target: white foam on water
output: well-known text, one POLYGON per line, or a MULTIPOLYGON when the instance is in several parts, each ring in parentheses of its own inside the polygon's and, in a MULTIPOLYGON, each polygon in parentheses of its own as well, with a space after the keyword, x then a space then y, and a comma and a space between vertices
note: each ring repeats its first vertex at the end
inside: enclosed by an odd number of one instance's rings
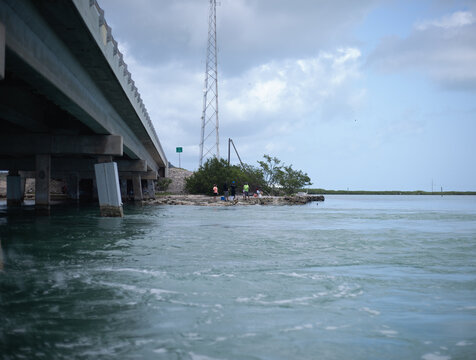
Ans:
POLYGON ((380 312, 376 310, 373 310, 367 307, 362 307, 364 308, 360 308, 359 311, 361 311, 369 313, 369 314, 377 316, 380 315, 380 312))
POLYGON ((139 293, 139 294, 143 294, 147 292, 147 290, 139 288, 137 286, 125 284, 100 281, 100 282, 97 283, 99 284, 115 288, 118 288, 122 290, 139 293))
POLYGON ((169 290, 153 288, 149 290, 151 294, 158 295, 159 297, 163 294, 178 294, 178 292, 169 290))
POLYGON ((422 358, 424 360, 447 360, 451 359, 451 357, 446 355, 442 355, 438 352, 434 353, 428 353, 423 355, 422 358))
POLYGON ((218 337, 214 340, 217 342, 221 342, 227 340, 227 338, 225 337, 218 337))
POLYGON ((329 326, 325 327, 325 330, 329 330, 331 331, 336 330, 339 328, 336 326, 329 326))
POLYGON ((143 339, 141 340, 136 340, 134 343, 136 344, 134 345, 141 346, 155 341, 151 339, 143 339))
POLYGON ((167 353, 167 349, 163 348, 159 348, 152 351, 155 353, 160 354, 162 354, 167 353))
POLYGON ((468 346, 473 345, 473 343, 466 340, 461 340, 463 341, 458 341, 460 342, 456 343, 456 346, 468 346))
POLYGON ((189 340, 193 340, 191 341, 198 340, 202 340, 202 337, 197 333, 187 333, 183 335, 189 340))
POLYGON ((398 332, 394 330, 380 330, 379 332, 384 335, 388 337, 393 337, 399 334, 398 333, 398 332))
POLYGON ((268 305, 278 305, 299 304, 304 305, 308 304, 308 301, 313 299, 316 297, 312 296, 310 297, 302 297, 298 298, 286 299, 271 301, 258 301, 259 304, 268 305))
POLYGON ((189 352, 189 354, 192 360, 221 360, 219 359, 210 357, 203 355, 196 354, 192 352, 189 352))
POLYGON ((260 299, 266 298, 266 296, 262 294, 258 294, 257 296, 253 297, 239 297, 234 301, 242 303, 247 303, 254 302, 261 305, 288 305, 292 304, 303 305, 308 305, 310 300, 311 301, 329 294, 326 292, 321 292, 316 294, 312 294, 311 296, 307 296, 295 298, 287 299, 282 299, 271 301, 265 301, 260 299))
POLYGON ((284 332, 299 331, 307 329, 312 329, 313 327, 313 325, 311 324, 303 324, 305 325, 301 325, 295 326, 291 328, 287 328, 283 330, 284 332))
MULTIPOLYGON (((190 307, 204 308, 208 309, 214 305, 203 304, 190 302, 181 301, 170 299, 169 302, 173 304, 185 306, 190 307)), ((214 309, 213 309, 213 310, 217 311, 214 309)))
POLYGON ((275 273, 268 273, 271 275, 277 275, 291 277, 303 279, 318 280, 334 280, 335 276, 325 274, 305 273, 298 273, 294 272, 288 273, 281 272, 277 272, 275 273))
POLYGON ((166 275, 167 273, 163 271, 159 271, 143 269, 127 268, 115 268, 107 267, 109 268, 105 268, 97 269, 102 272, 104 271, 111 272, 130 272, 143 274, 156 276, 158 277, 162 277, 166 275))
POLYGON ((247 303, 253 301, 258 301, 266 297, 264 294, 259 294, 253 297, 240 297, 235 300, 237 302, 243 303, 247 303))
POLYGON ((254 337, 258 334, 254 333, 244 333, 246 334, 239 335, 238 338, 241 338, 254 337))
POLYGON ((232 278, 236 276, 233 274, 228 274, 224 273, 222 274, 215 274, 205 275, 213 278, 225 277, 232 278))
POLYGON ((356 286, 350 286, 346 284, 343 284, 338 286, 338 292, 333 295, 334 297, 339 298, 357 297, 363 294, 363 292, 358 285, 356 286))

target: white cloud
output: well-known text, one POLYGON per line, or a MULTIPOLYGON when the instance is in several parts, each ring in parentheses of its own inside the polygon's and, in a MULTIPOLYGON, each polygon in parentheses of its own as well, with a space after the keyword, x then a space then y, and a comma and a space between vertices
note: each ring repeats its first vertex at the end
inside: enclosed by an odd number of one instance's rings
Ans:
MULTIPOLYGON (((220 66, 222 71, 228 74, 237 74, 261 63, 267 63, 274 59, 283 59, 291 57, 307 57, 312 55, 319 49, 332 48, 337 44, 355 44, 355 38, 349 35, 349 31, 355 27, 379 1, 375 0, 361 0, 357 2, 345 0, 340 0, 318 3, 314 0, 300 0, 296 3, 288 0, 221 0, 217 10, 217 34, 220 66)), ((126 38, 130 43, 131 49, 141 62, 150 64, 180 60, 195 68, 204 60, 207 37, 208 1, 188 0, 159 1, 154 0, 98 0, 105 11, 106 20, 112 27, 113 36, 121 43, 126 38)))
POLYGON ((382 40, 373 53, 369 57, 368 63, 385 72, 399 72, 407 70, 416 70, 426 75, 440 86, 446 89, 452 89, 468 91, 476 91, 476 32, 476 21, 471 12, 455 12, 439 19, 426 21, 418 24, 407 38, 389 37, 382 40))
POLYGON ((415 27, 418 30, 426 30, 432 27, 438 27, 446 29, 455 28, 467 25, 473 24, 476 20, 472 13, 467 11, 459 11, 452 14, 443 17, 439 19, 429 20, 417 23, 415 27))
MULTIPOLYGON (((278 61, 269 63, 250 69, 241 76, 229 79, 224 79, 223 85, 222 108, 227 117, 239 122, 267 123, 272 118, 285 123, 292 122, 295 126, 297 121, 321 109, 326 101, 336 96, 345 103, 357 103, 360 97, 341 98, 338 92, 352 80, 360 76, 359 66, 361 53, 357 48, 341 48, 333 52, 323 52, 315 57, 278 61)), ((279 129, 274 123, 273 128, 279 129)), ((360 90, 359 95, 364 94, 360 90)))

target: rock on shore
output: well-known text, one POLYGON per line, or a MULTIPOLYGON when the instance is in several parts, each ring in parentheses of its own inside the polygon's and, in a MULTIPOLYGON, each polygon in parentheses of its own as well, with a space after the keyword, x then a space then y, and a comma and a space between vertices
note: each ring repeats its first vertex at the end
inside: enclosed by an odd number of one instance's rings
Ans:
POLYGON ((175 194, 185 194, 185 183, 187 178, 191 176, 194 172, 179 168, 169 168, 168 172, 168 176, 172 181, 167 190, 167 192, 169 192, 175 194))
POLYGON ((224 201, 219 198, 202 195, 166 195, 164 196, 159 196, 157 199, 144 201, 144 203, 162 205, 185 205, 208 206, 231 206, 242 205, 246 206, 251 205, 302 205, 310 202, 319 201, 324 201, 324 196, 320 195, 306 195, 284 196, 266 196, 259 198, 251 197, 248 199, 243 199, 241 195, 234 200, 224 201))

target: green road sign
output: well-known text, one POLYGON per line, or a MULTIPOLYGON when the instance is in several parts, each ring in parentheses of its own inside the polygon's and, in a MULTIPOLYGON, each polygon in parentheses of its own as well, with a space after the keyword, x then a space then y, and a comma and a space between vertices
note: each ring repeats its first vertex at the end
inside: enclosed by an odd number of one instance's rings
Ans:
POLYGON ((183 152, 183 148, 181 147, 176 147, 176 152, 179 153, 183 152))

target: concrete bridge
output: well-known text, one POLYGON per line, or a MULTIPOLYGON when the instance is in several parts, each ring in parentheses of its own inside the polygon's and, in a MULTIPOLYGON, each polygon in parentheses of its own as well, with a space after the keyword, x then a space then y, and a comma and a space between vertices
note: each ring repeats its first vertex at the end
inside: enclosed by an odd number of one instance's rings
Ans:
POLYGON ((167 176, 167 160, 147 111, 104 17, 104 13, 95 0, 0 0, 0 170, 8 170, 7 185, 7 203, 12 206, 21 203, 24 195, 25 178, 34 177, 36 186, 35 205, 39 211, 50 212, 50 179, 61 179, 65 181, 68 198, 78 200, 84 197, 98 197, 103 216, 122 216, 122 199, 132 193, 135 200, 141 200, 146 192, 153 196, 153 183, 157 176, 167 176))

